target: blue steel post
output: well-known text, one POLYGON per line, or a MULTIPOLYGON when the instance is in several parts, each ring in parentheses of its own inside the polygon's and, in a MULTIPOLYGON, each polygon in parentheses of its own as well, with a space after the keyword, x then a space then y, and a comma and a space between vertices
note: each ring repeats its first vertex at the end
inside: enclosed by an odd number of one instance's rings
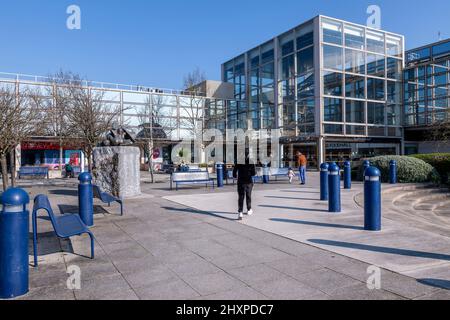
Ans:
POLYGON ((216 166, 217 180, 217 184, 218 188, 220 188, 224 187, 224 164, 222 163, 217 163, 216 166))
POLYGON ((351 163, 350 161, 346 161, 344 164, 344 189, 351 189, 352 187, 352 178, 351 167, 351 163))
POLYGON ((269 174, 270 170, 270 169, 267 164, 264 164, 263 167, 263 182, 264 184, 268 184, 270 180, 269 174))
POLYGON ((389 181, 390 179, 390 184, 397 184, 397 162, 395 160, 391 160, 390 163, 390 174, 389 181))
POLYGON ((329 212, 336 213, 342 212, 341 211, 341 205, 340 176, 340 171, 339 167, 335 164, 333 164, 329 166, 329 177, 329 212))
POLYGON ((329 166, 327 163, 323 163, 320 167, 320 200, 323 201, 328 201, 329 196, 328 191, 328 170, 329 166))
POLYGON ((94 225, 93 208, 93 194, 92 177, 90 173, 86 172, 80 174, 78 179, 79 179, 78 193, 79 201, 79 214, 81 219, 86 226, 90 227, 94 225))
POLYGON ((0 299, 8 299, 18 297, 26 294, 29 290, 29 259, 28 255, 29 221, 29 213, 26 206, 29 202, 29 196, 24 190, 16 188, 10 188, 1 195, 0 201, 2 208, 0 215, 0 299))
POLYGON ((379 169, 374 167, 371 167, 366 170, 365 175, 364 196, 365 200, 364 203, 365 230, 370 231, 380 231, 381 229, 381 173, 379 169))

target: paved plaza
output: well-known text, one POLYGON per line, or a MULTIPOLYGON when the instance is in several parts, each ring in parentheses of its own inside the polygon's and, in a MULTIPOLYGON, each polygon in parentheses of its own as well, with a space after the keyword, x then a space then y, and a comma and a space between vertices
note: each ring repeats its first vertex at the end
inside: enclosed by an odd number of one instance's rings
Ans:
MULTIPOLYGON (((445 214, 434 217, 415 215, 406 198, 429 193, 427 186, 409 185, 393 187, 384 186, 383 207, 383 232, 363 231, 362 184, 355 184, 351 191, 342 191, 343 212, 338 214, 327 213, 327 202, 319 202, 318 173, 310 173, 308 186, 290 185, 285 181, 273 182, 269 185, 256 185, 254 193, 254 215, 237 222, 235 186, 231 185, 219 190, 186 187, 177 192, 168 190, 167 176, 158 176, 160 183, 152 184, 145 177, 142 181, 143 196, 125 201, 125 215, 121 218, 119 206, 106 207, 95 201, 95 226, 91 229, 96 237, 96 259, 89 260, 89 238, 84 236, 61 241, 54 237, 50 223, 44 214, 39 221, 39 267, 30 269, 30 293, 21 299, 210 299, 240 300, 297 299, 450 299, 450 222, 445 214), (67 268, 77 265, 81 271, 81 289, 67 290, 67 268), (381 267, 381 289, 370 290, 367 285, 368 268, 373 265, 381 267)), ((56 183, 50 186, 28 183, 24 187, 31 195, 46 194, 50 197, 54 211, 68 214, 77 211, 77 199, 76 181, 56 183)))

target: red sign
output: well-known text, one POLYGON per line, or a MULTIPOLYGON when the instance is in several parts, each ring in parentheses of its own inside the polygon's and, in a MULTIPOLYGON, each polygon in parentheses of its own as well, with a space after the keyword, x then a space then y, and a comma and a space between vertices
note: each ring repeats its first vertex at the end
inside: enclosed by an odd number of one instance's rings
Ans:
POLYGON ((153 159, 157 159, 160 158, 161 153, 159 147, 158 149, 154 149, 153 154, 153 159))

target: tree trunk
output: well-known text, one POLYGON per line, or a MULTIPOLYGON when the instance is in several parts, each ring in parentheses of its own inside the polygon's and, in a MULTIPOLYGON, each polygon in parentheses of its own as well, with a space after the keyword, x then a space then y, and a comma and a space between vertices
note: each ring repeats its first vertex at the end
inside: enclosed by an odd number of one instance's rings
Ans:
POLYGON ((0 157, 0 163, 2 175, 3 189, 3 191, 6 191, 8 187, 8 180, 7 163, 7 159, 5 154, 2 154, 0 157))
POLYGON ((63 151, 62 142, 60 139, 59 144, 59 169, 61 173, 61 177, 63 177, 63 151))
POLYGON ((10 152, 10 162, 11 180, 11 185, 12 187, 16 187, 16 177, 15 154, 15 148, 13 148, 10 152))
POLYGON ((151 182, 152 184, 155 183, 154 179, 153 162, 153 142, 151 141, 149 141, 148 150, 149 150, 148 154, 149 160, 149 170, 151 178, 151 182))
POLYGON ((92 152, 88 151, 86 153, 86 159, 88 163, 88 172, 92 174, 93 169, 92 156, 92 152))

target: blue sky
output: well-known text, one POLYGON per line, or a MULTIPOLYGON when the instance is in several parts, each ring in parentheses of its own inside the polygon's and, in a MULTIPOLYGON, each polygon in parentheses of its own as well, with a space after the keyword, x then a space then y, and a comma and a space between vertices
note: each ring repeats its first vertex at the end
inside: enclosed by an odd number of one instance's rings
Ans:
POLYGON ((442 32, 442 38, 450 38, 450 0, 370 0, 281 0, 185 0, 130 0, 126 1, 110 0, 38 0, 0 0, 0 38, 2 42, 0 57, 0 71, 7 72, 43 75, 56 72, 60 69, 70 70, 92 80, 129 84, 137 84, 167 88, 181 88, 183 75, 199 66, 209 78, 220 80, 220 67, 221 63, 319 14, 327 15, 365 25, 367 19, 366 8, 373 3, 382 8, 382 29, 405 35, 408 49, 438 40, 438 32, 442 32), (80 5, 82 13, 82 30, 71 30, 66 29, 66 8, 72 4, 80 5))

